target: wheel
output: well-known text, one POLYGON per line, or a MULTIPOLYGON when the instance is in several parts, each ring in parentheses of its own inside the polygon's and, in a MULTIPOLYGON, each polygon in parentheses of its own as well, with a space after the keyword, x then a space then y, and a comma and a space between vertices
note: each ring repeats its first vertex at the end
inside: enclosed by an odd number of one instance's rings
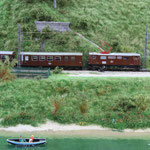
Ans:
POLYGON ((101 66, 103 67, 99 67, 98 70, 100 72, 104 72, 105 66, 101 66))

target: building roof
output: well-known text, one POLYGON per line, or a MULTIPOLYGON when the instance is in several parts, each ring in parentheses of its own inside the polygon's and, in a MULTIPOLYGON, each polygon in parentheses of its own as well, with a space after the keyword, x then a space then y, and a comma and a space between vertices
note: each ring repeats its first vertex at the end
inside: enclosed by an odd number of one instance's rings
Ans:
POLYGON ((97 55, 110 56, 140 56, 140 54, 134 53, 113 53, 105 54, 94 52, 90 52, 89 55, 97 55))
POLYGON ((62 56, 73 56, 71 55, 76 56, 81 56, 84 54, 80 53, 76 53, 62 52, 22 52, 19 54, 24 55, 41 55, 48 56, 46 55, 55 56, 53 55, 62 56))
POLYGON ((11 55, 15 52, 13 51, 0 51, 0 54, 3 55, 11 55))
POLYGON ((44 28, 48 26, 50 30, 52 30, 60 32, 67 32, 72 30, 69 28, 70 22, 56 22, 42 21, 35 21, 36 26, 37 30, 41 32, 44 28))

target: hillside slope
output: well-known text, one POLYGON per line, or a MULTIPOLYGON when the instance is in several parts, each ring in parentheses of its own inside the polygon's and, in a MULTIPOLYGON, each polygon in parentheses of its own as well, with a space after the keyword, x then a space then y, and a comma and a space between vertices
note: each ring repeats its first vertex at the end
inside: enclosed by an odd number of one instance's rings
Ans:
MULTIPOLYGON (((99 51, 99 50, 76 35, 74 32, 78 32, 82 34, 87 38, 95 43, 99 45, 101 44, 100 40, 107 41, 111 45, 113 52, 135 52, 143 54, 144 46, 144 42, 145 26, 150 24, 150 10, 149 12, 150 0, 145 0, 143 1, 137 0, 136 1, 130 0, 81 0, 83 1, 77 0, 57 0, 58 9, 53 9, 53 1, 47 0, 15 0, 11 1, 7 0, 1 0, 0 5, 0 50, 17 50, 18 42, 18 28, 17 24, 21 24, 23 31, 36 31, 34 21, 66 21, 71 23, 70 27, 72 30, 72 32, 63 34, 59 33, 52 34, 51 40, 46 40, 45 51, 74 51, 83 52, 87 55, 88 51, 99 51)), ((40 51, 40 44, 36 41, 29 41, 22 44, 22 51, 40 51)))

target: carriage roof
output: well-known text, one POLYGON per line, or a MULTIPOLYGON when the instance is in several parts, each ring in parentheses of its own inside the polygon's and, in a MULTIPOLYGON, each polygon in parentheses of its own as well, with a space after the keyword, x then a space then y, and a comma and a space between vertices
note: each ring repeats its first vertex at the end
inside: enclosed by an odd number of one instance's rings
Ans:
POLYGON ((105 54, 93 52, 90 52, 89 55, 97 55, 102 56, 100 55, 107 56, 140 56, 140 54, 134 53, 113 53, 105 54))
POLYGON ((44 55, 49 56, 56 56, 54 55, 61 56, 81 56, 84 54, 80 53, 76 53, 62 52, 22 52, 19 54, 24 55, 41 55, 46 56, 44 55))

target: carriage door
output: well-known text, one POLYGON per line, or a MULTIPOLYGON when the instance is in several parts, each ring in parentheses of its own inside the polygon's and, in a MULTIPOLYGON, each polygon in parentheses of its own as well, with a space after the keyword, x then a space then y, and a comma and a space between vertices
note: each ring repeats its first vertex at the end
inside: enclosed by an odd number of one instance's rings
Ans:
POLYGON ((139 58, 136 56, 135 55, 133 59, 134 61, 134 65, 138 65, 139 63, 139 58))
POLYGON ((68 56, 64 56, 64 66, 70 66, 70 63, 68 63, 69 61, 69 57, 68 56))

